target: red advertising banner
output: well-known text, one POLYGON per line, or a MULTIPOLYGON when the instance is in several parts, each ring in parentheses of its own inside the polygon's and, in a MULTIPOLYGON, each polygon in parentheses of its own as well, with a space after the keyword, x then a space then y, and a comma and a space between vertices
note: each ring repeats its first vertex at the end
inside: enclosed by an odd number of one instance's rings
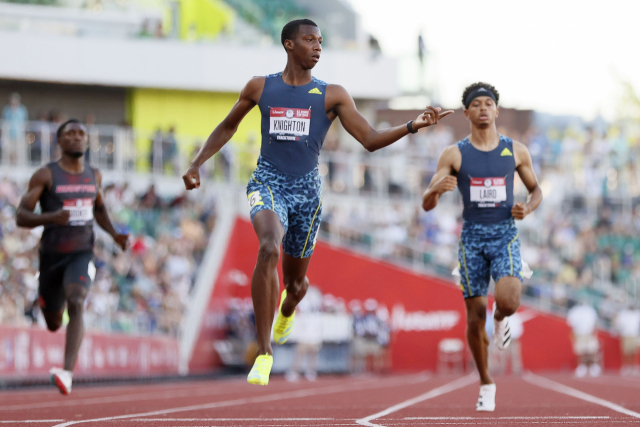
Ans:
MULTIPOLYGON (((344 299, 348 305, 351 300, 373 298, 388 309, 392 332, 392 367, 396 370, 436 370, 439 342, 447 338, 458 338, 466 342, 466 315, 460 287, 452 282, 425 275, 318 241, 308 272, 309 281, 322 291, 344 299)), ((219 363, 212 342, 220 336, 225 302, 228 297, 250 298, 250 282, 257 256, 258 242, 250 222, 242 219, 237 219, 203 324, 190 365, 191 372, 209 369, 219 363)), ((524 335, 520 338, 524 370, 554 370, 575 368, 576 362, 570 339, 571 331, 564 318, 522 306, 519 311, 524 321, 524 335)), ((618 340, 603 331, 599 331, 606 368, 618 368, 621 364, 618 340)))
MULTIPOLYGON (((118 334, 104 334, 87 332, 79 352, 77 363, 74 373, 74 377, 93 376, 135 376, 173 374, 178 374, 178 344, 175 339, 163 337, 137 336, 118 334)), ((63 329, 54 333, 38 328, 0 326, 0 377, 11 378, 46 376, 51 366, 62 367, 64 360, 65 333, 63 329)))

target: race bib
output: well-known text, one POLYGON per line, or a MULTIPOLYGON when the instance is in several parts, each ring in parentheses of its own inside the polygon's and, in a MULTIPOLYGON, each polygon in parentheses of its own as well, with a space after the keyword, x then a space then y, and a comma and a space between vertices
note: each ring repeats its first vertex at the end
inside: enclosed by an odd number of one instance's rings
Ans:
POLYGON ((489 208, 498 207, 500 202, 506 202, 507 198, 506 185, 506 178, 471 178, 470 193, 470 201, 473 203, 477 203, 477 206, 481 208, 489 208))
POLYGON ((63 205, 63 209, 69 211, 70 213, 69 225, 74 226, 83 226, 89 221, 93 220, 94 217, 93 212, 93 199, 89 198, 85 198, 81 199, 72 199, 64 200, 63 205))
POLYGON ((278 141, 297 141, 304 137, 309 135, 311 111, 310 109, 284 108, 270 108, 270 127, 269 132, 272 138, 278 141))

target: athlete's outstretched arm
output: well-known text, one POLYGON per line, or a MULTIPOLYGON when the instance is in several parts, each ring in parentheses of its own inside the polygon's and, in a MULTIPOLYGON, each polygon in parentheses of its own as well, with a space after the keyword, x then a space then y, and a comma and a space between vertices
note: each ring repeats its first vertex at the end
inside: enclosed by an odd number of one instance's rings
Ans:
POLYGON ((264 87, 265 77, 253 77, 246 85, 241 92, 239 98, 236 102, 227 116, 212 132, 203 146, 193 160, 183 178, 187 190, 199 188, 200 184, 199 168, 211 157, 219 151, 232 137, 235 133, 241 121, 246 115, 259 101, 264 87))
POLYGON ((51 223, 61 225, 66 225, 70 217, 70 211, 61 210, 38 214, 34 213, 35 208, 43 192, 50 187, 52 180, 52 175, 49 168, 44 167, 37 170, 30 179, 27 192, 23 196, 20 201, 16 214, 16 223, 18 227, 32 228, 51 223))
MULTIPOLYGON (((372 152, 390 145, 409 133, 408 126, 404 125, 382 130, 374 130, 363 116, 357 111, 355 103, 351 95, 342 86, 336 85, 327 86, 326 103, 330 107, 329 111, 335 111, 345 129, 369 151, 372 152)), ((417 130, 432 125, 437 124, 439 119, 453 113, 453 109, 441 113, 440 108, 427 107, 427 110, 415 119, 412 124, 412 129, 417 130)))
POLYGON ((104 198, 101 185, 102 183, 102 177, 99 170, 95 168, 96 188, 96 196, 94 208, 94 217, 98 225, 111 235, 115 242, 121 247, 123 251, 127 249, 129 235, 118 233, 112 225, 107 209, 104 203, 104 198))
POLYGON ((432 179, 429 186, 423 195, 422 206, 425 211, 431 210, 436 207, 440 196, 447 191, 453 191, 457 186, 457 178, 453 175, 460 166, 461 162, 461 153, 457 146, 454 145, 446 148, 440 157, 438 163, 437 170, 432 179))
POLYGON ((516 169, 522 181, 529 192, 527 203, 519 202, 512 207, 512 214, 515 219, 519 220, 523 219, 537 208, 541 202, 543 197, 542 192, 539 186, 535 172, 532 165, 530 154, 526 146, 521 143, 514 141, 514 150, 519 163, 516 169))

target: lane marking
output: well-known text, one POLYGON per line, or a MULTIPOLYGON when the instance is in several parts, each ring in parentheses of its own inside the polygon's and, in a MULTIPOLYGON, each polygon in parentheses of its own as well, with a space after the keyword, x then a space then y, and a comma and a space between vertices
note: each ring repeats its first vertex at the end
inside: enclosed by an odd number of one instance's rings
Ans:
POLYGON ((599 377, 601 378, 589 378, 591 379, 583 378, 575 378, 576 380, 586 384, 617 387, 634 388, 640 388, 640 382, 636 383, 620 383, 619 379, 613 378, 599 377))
POLYGON ((531 373, 527 373, 522 377, 525 381, 537 386, 555 391, 564 394, 592 403, 602 406, 623 414, 640 419, 640 413, 628 409, 614 403, 583 392, 565 385, 531 373))
MULTIPOLYGON (((146 392, 142 391, 133 393, 102 396, 87 397, 76 399, 67 399, 63 402, 57 401, 49 401, 36 403, 12 404, 0 406, 0 411, 8 411, 26 409, 34 409, 52 407, 110 403, 125 401, 146 400, 151 400, 159 398, 190 397, 194 392, 206 395, 209 393, 214 394, 222 394, 226 391, 211 392, 211 384, 187 388, 183 387, 177 388, 169 388, 161 392, 146 392)), ((37 398, 43 397, 58 396, 60 393, 52 394, 50 390, 31 395, 37 398)), ((85 391, 99 391, 99 389, 82 389, 78 388, 78 393, 85 394, 85 391)), ((107 392, 111 392, 111 390, 103 390, 107 392)))
POLYGON ((521 420, 531 420, 546 419, 553 420, 557 419, 561 420, 566 419, 577 419, 581 420, 596 419, 609 419, 612 417, 606 416, 533 416, 531 417, 521 416, 519 417, 406 417, 402 419, 407 420, 521 420))
POLYGON ((261 403, 284 399, 296 398, 367 389, 366 390, 404 385, 426 381, 431 378, 428 374, 416 377, 411 376, 409 380, 399 381, 391 381, 381 384, 378 379, 374 379, 351 385, 347 384, 311 388, 285 392, 280 392, 263 396, 230 400, 189 406, 177 407, 161 410, 124 415, 83 420, 71 421, 55 425, 54 427, 64 427, 84 423, 94 423, 99 422, 143 417, 181 412, 192 411, 225 407, 243 405, 253 403, 261 403))
POLYGON ((90 405, 99 404, 138 401, 162 399, 171 399, 183 397, 211 396, 228 393, 228 391, 222 390, 212 391, 210 386, 206 387, 199 387, 191 390, 187 389, 176 392, 171 390, 160 392, 153 392, 129 394, 103 397, 94 397, 75 400, 70 400, 62 402, 56 401, 0 406, 0 411, 9 411, 29 409, 35 409, 51 407, 90 405))
POLYGON ((333 418, 135 418, 135 419, 126 420, 134 422, 144 421, 151 422, 168 421, 197 421, 265 421, 311 421, 336 420, 333 418))
POLYGON ((384 410, 364 418, 355 421, 357 424, 371 427, 384 427, 377 424, 370 423, 370 421, 375 419, 380 418, 410 406, 439 396, 467 386, 478 381, 477 374, 473 373, 453 381, 444 385, 431 390, 423 394, 390 407, 384 410))
POLYGON ((20 420, 12 421, 4 420, 0 420, 0 424, 4 423, 8 424, 19 423, 43 423, 56 422, 65 421, 62 419, 45 419, 43 420, 20 420))

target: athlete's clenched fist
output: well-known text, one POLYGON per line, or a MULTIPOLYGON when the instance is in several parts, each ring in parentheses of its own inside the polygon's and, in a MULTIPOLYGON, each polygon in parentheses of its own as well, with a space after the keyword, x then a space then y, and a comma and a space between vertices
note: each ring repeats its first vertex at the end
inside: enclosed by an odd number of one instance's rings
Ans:
POLYGON ((514 219, 521 220, 525 218, 530 212, 529 208, 526 204, 522 202, 517 202, 512 208, 511 212, 514 219))
POLYGON ((443 178, 435 184, 433 188, 438 194, 442 194, 446 192, 455 190, 457 186, 457 177, 449 175, 443 178))
POLYGON ((183 176, 184 183, 187 190, 191 190, 195 188, 200 188, 200 181, 199 168, 193 165, 191 165, 187 171, 183 176))

